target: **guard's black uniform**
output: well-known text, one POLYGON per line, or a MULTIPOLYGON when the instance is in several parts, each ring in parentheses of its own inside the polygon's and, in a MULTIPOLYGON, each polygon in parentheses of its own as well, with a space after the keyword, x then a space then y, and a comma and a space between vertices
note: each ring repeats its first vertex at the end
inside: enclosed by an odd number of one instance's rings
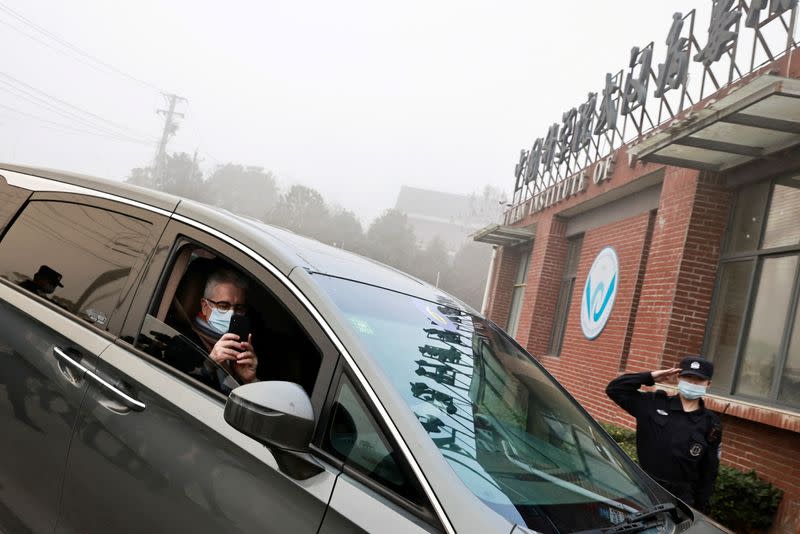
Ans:
POLYGON ((664 391, 648 392, 638 392, 642 385, 651 386, 655 383, 650 372, 623 375, 610 382, 606 390, 607 396, 637 419, 636 443, 639 462, 643 469, 663 486, 685 502, 702 511, 707 510, 714 483, 718 472, 721 435, 721 425, 717 415, 704 407, 702 399, 698 411, 684 412, 679 396, 668 396, 664 391))

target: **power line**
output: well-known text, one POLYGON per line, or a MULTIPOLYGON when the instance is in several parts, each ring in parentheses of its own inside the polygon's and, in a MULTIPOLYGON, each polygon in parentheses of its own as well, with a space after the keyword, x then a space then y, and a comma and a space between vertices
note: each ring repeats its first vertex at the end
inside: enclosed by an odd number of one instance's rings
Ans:
MULTIPOLYGON (((126 136, 110 129, 100 126, 77 115, 60 109, 47 101, 13 86, 6 87, 0 86, 0 90, 5 91, 25 101, 32 103, 71 121, 76 121, 82 125, 92 128, 106 135, 113 135, 122 138, 135 139, 129 136, 126 136)), ((7 83, 0 79, 0 84, 5 84, 7 83)))
POLYGON ((153 144, 146 141, 132 139, 115 135, 110 135, 95 131, 86 130, 62 123, 54 121, 32 114, 28 113, 0 103, 0 108, 43 123, 50 126, 51 129, 58 129, 58 131, 65 131, 68 133, 77 133, 106 138, 120 141, 124 141, 149 146, 153 144))
POLYGON ((162 93, 166 92, 155 85, 130 74, 102 60, 71 43, 54 33, 44 28, 13 9, 0 2, 0 10, 10 15, 27 26, 46 36, 59 44, 63 47, 89 60, 95 64, 104 67, 106 70, 128 79, 141 85, 162 93))
POLYGON ((2 24, 24 36, 50 49, 65 55, 74 60, 104 75, 109 75, 108 71, 97 66, 97 65, 84 60, 74 55, 70 55, 63 48, 55 46, 51 43, 41 39, 34 35, 27 33, 20 28, 1 18, 0 19, 0 24, 2 24))
MULTIPOLYGON (((73 125, 56 121, 37 115, 0 103, 0 108, 10 112, 42 123, 41 127, 65 133, 71 133, 80 134, 137 144, 149 147, 153 145, 154 141, 129 137, 117 133, 106 129, 101 129, 92 123, 84 122, 86 126, 99 129, 93 131, 77 127, 73 125)), ((22 95, 11 92, 9 89, 0 86, 0 90, 8 91, 32 103, 39 105, 37 101, 22 95)), ((210 158, 219 165, 220 161, 211 154, 204 150, 200 150, 200 153, 210 158)), ((57 108, 52 111, 68 119, 73 119, 74 117, 60 112, 57 108)), ((191 152, 191 150, 182 150, 185 152, 191 152)), ((0 84, 4 82, 0 79, 0 84)))
POLYGON ((143 143, 128 139, 120 138, 86 130, 74 128, 64 125, 57 124, 53 125, 45 124, 40 124, 39 127, 59 133, 65 134, 91 136, 91 137, 107 139, 119 142, 126 142, 140 145, 148 147, 152 147, 150 143, 143 143))
MULTIPOLYGON (((105 123, 121 131, 122 135, 134 137, 147 137, 146 135, 131 128, 81 108, 34 87, 10 75, 0 72, 0 76, 12 81, 11 83, 0 80, 0 83, 5 83, 6 85, 17 86, 17 90, 21 91, 42 102, 49 107, 58 109, 53 104, 45 99, 57 102, 64 112, 74 116, 85 122, 87 120, 69 109, 74 110, 85 116, 92 117, 93 120, 105 123), (69 108, 64 111, 63 108, 69 108)), ((109 129, 103 126, 104 129, 109 129)))
MULTIPOLYGON (((58 115, 74 122, 77 118, 79 125, 91 128, 99 134, 120 139, 151 145, 152 142, 142 139, 119 133, 86 120, 58 109, 46 102, 42 102, 41 99, 34 99, 24 93, 20 94, 18 90, 14 88, 9 88, 0 86, 0 90, 8 92, 26 101, 37 105, 42 106, 58 115)), ((68 125, 60 124, 63 126, 67 126, 71 128, 78 129, 73 125, 68 125)), ((0 83, 3 83, 1 79, 0 83)))
MULTIPOLYGON (((124 125, 74 105, 28 84, 8 74, 0 73, 0 77, 10 81, 0 80, 0 84, 7 85, 0 89, 72 121, 76 121, 83 126, 99 131, 92 132, 27 114, 30 118, 74 131, 148 145, 156 141, 155 137, 150 141, 146 140, 149 136, 124 125)), ((102 60, 34 22, 0 1, 0 15, 12 16, 15 23, 21 23, 49 40, 44 40, 0 18, 0 23, 12 29, 44 46, 70 56, 74 60, 104 73, 114 73, 144 86, 161 92, 160 88, 126 72, 102 60), (59 45, 54 47, 53 42, 59 45)), ((23 113, 18 110, 12 109, 15 113, 23 113)))
MULTIPOLYGON (((0 2, 0 15, 9 15, 16 24, 20 23, 37 33, 32 34, 0 17, 0 22, 28 38, 42 45, 67 55, 72 59, 101 72, 115 74, 141 85, 162 93, 170 103, 170 110, 157 110, 165 116, 164 131, 158 144, 155 166, 156 170, 165 163, 166 142, 177 131, 177 124, 174 117, 183 115, 175 111, 175 104, 186 99, 165 92, 155 85, 130 74, 102 60, 36 23, 19 12, 0 2)), ((158 140, 146 141, 148 136, 131 128, 76 106, 32 86, 5 73, 0 73, 0 76, 12 82, 0 80, 0 84, 8 85, 0 89, 16 95, 16 96, 68 119, 77 121, 82 125, 98 131, 94 132, 52 121, 3 106, 12 111, 60 128, 67 128, 71 131, 148 145, 158 140)))

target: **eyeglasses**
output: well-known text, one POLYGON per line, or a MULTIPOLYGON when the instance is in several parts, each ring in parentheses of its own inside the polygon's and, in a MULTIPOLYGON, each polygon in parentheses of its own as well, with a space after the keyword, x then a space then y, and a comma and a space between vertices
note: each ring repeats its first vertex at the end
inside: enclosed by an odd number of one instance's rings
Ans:
POLYGON ((234 305, 229 302, 225 301, 215 301, 205 297, 202 298, 213 305, 222 312, 226 312, 233 309, 234 313, 238 315, 244 315, 247 311, 247 306, 243 304, 238 304, 234 305))

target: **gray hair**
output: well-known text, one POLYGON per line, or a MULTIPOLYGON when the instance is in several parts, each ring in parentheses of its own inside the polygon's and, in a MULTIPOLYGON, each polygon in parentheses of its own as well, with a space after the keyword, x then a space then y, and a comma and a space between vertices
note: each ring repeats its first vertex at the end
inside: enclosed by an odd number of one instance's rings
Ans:
POLYGON ((234 285, 245 292, 247 292, 249 284, 247 280, 231 269, 222 269, 214 272, 210 275, 206 283, 204 291, 204 297, 208 298, 214 288, 218 285, 224 283, 229 283, 234 285))

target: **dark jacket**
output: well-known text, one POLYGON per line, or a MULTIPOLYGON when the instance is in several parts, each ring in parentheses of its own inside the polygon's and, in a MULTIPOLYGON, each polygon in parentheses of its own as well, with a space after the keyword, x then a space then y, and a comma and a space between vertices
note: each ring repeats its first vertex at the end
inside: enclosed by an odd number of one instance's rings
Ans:
POLYGON ((707 510, 714 483, 718 472, 721 441, 721 426, 718 416, 713 412, 706 409, 701 398, 699 410, 684 412, 679 396, 668 396, 664 391, 646 392, 638 391, 641 386, 651 386, 655 383, 649 372, 621 375, 609 383, 605 392, 611 399, 635 418, 637 423, 637 452, 640 464, 645 471, 679 498, 702 511, 707 510))

